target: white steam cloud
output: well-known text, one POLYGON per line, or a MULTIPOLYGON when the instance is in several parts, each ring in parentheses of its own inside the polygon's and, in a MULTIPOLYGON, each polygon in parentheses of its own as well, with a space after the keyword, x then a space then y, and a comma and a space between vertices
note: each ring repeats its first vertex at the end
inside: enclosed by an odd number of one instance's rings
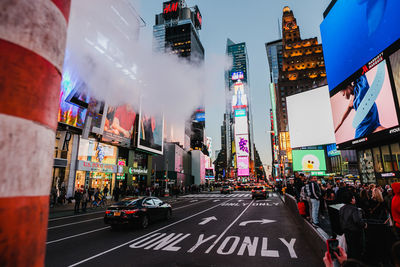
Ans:
MULTIPOLYGON (((222 75, 224 70, 230 65, 224 56, 210 56, 203 64, 195 66, 173 55, 153 53, 151 43, 139 43, 140 22, 139 15, 134 7, 139 3, 126 0, 72 0, 68 31, 67 50, 64 67, 71 77, 78 77, 84 81, 88 88, 90 95, 113 106, 124 104, 130 104, 138 110, 141 102, 142 111, 153 114, 163 113, 167 123, 180 124, 189 118, 196 108, 203 105, 206 98, 213 95, 212 91, 219 87, 224 90, 223 84, 216 85, 217 76, 222 75)), ((224 105, 222 98, 220 104, 224 105)))

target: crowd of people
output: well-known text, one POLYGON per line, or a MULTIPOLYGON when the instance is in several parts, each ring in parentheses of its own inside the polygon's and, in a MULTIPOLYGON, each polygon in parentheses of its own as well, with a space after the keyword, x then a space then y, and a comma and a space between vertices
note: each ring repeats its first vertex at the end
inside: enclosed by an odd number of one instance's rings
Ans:
POLYGON ((400 239, 400 183, 394 183, 391 185, 382 186, 373 184, 365 185, 367 184, 350 185, 340 181, 333 183, 327 183, 323 184, 314 176, 308 178, 302 174, 296 173, 294 177, 289 179, 287 186, 282 189, 285 193, 289 194, 296 198, 299 212, 305 219, 310 221, 314 226, 321 227, 320 218, 326 219, 330 222, 331 232, 334 237, 343 235, 346 242, 348 258, 359 260, 363 260, 375 264, 384 264, 389 262, 391 258, 390 253, 392 245, 400 239), (335 214, 335 209, 338 210, 335 214))

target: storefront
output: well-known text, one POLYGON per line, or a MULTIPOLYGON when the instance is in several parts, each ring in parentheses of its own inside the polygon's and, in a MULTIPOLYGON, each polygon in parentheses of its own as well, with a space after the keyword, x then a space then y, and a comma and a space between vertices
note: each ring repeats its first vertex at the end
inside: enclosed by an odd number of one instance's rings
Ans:
POLYGON ((129 163, 127 167, 128 173, 128 186, 130 185, 136 187, 142 187, 140 188, 146 187, 150 185, 150 181, 148 178, 150 177, 148 167, 152 165, 147 161, 151 160, 151 156, 143 152, 130 150, 129 153, 129 163))
POLYGON ((397 142, 391 144, 378 146, 358 151, 359 166, 361 175, 361 179, 363 183, 376 183, 382 185, 390 184, 394 182, 400 182, 400 173, 399 169, 400 159, 400 144, 397 142))
POLYGON ((118 169, 117 160, 117 147, 98 142, 93 139, 85 140, 87 139, 81 139, 79 148, 75 184, 75 189, 79 188, 81 189, 85 188, 92 189, 96 188, 103 191, 105 187, 108 187, 108 191, 111 193, 116 183, 118 169))

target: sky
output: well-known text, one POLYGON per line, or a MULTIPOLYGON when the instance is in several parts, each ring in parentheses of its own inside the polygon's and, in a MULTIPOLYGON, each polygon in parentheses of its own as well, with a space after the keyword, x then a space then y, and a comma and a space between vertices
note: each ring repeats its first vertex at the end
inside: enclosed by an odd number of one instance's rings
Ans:
MULTIPOLYGON (((265 43, 276 40, 280 38, 278 22, 282 20, 282 11, 285 6, 289 6, 293 11, 300 29, 301 37, 305 39, 317 36, 320 43, 321 41, 319 26, 323 19, 323 13, 329 4, 331 0, 293 0, 289 1, 271 0, 251 0, 247 1, 231 0, 186 0, 188 7, 198 5, 203 19, 203 24, 200 33, 200 39, 205 49, 205 61, 211 66, 214 59, 225 54, 227 37, 237 43, 246 42, 249 61, 249 72, 253 121, 255 144, 264 165, 271 165, 272 156, 271 156, 269 112, 270 106, 269 85, 270 81, 267 55, 265 47, 265 43)), ((224 69, 221 67, 220 74, 214 75, 216 80, 212 83, 206 101, 206 135, 212 138, 215 158, 215 151, 221 148, 221 136, 220 127, 222 123, 225 104, 224 87, 224 69)), ((139 13, 146 23, 145 27, 141 28, 140 35, 140 43, 148 43, 151 47, 152 37, 152 32, 155 21, 155 14, 162 13, 162 0, 137 0, 136 4, 139 13)))

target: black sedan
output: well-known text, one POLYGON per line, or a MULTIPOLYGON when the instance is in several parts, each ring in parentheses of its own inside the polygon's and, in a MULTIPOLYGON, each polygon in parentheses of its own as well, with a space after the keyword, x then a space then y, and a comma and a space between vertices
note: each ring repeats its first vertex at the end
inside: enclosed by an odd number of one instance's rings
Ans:
POLYGON ((142 198, 126 198, 122 199, 119 203, 114 204, 107 208, 105 213, 104 222, 110 225, 113 229, 117 228, 122 225, 138 225, 143 228, 147 228, 150 222, 163 219, 167 220, 171 218, 172 213, 172 209, 170 205, 155 197, 144 197, 142 198))

